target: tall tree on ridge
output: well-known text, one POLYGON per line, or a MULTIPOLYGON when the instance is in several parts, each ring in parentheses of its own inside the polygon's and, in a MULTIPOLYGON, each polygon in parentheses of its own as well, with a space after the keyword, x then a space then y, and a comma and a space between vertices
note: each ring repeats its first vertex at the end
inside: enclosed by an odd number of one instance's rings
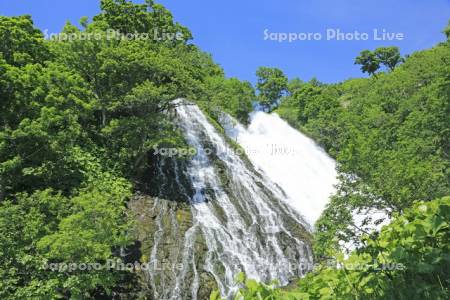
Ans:
POLYGON ((257 69, 256 75, 258 76, 257 89, 259 93, 258 97, 259 99, 259 103, 269 110, 272 107, 277 104, 278 100, 282 97, 287 90, 288 84, 288 79, 280 69, 277 68, 261 67, 257 69))

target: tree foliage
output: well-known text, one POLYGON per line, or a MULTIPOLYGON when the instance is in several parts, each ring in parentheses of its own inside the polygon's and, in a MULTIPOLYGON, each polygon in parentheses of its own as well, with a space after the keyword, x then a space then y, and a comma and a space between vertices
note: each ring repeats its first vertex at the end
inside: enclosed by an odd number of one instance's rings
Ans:
POLYGON ((139 187, 141 173, 149 173, 154 158, 150 150, 155 145, 185 147, 185 141, 173 122, 174 98, 187 98, 213 110, 224 110, 243 120, 247 119, 253 96, 253 88, 247 83, 225 78, 222 69, 212 61, 211 57, 189 42, 192 36, 188 29, 175 22, 170 12, 152 0, 139 5, 123 0, 105 0, 100 3, 101 12, 90 21, 86 18, 80 20, 83 30, 67 22, 62 32, 67 38, 56 37, 45 41, 42 33, 34 27, 30 16, 0 18, 0 160, 0 299, 110 298, 125 292, 130 298, 137 287, 134 275, 128 271, 112 270, 49 270, 46 266, 53 263, 104 263, 109 259, 125 261, 119 250, 134 244, 130 234, 130 222, 126 213, 126 203, 133 190, 139 187), (146 34, 147 38, 126 38, 124 34, 146 34), (161 39, 162 33, 171 38, 161 39))
POLYGON ((325 85, 302 83, 296 86, 288 97, 284 98, 277 112, 294 126, 311 136, 322 145, 337 160, 340 177, 338 192, 331 200, 317 226, 317 236, 321 242, 317 244, 315 253, 318 257, 327 255, 325 250, 337 247, 335 237, 339 232, 339 238, 358 238, 358 230, 351 225, 353 213, 358 210, 375 209, 383 211, 388 215, 394 212, 400 212, 411 205, 413 199, 429 200, 450 194, 449 185, 449 137, 450 92, 449 88, 450 48, 447 42, 430 49, 412 54, 403 64, 390 73, 380 74, 378 79, 352 79, 339 84, 325 85))
POLYGON ((44 44, 43 34, 38 29, 34 28, 33 23, 30 16, 26 15, 25 16, 13 17, 8 17, 0 16, 0 38, 2 42, 0 46, 0 52, 2 57, 8 64, 16 66, 22 66, 31 63, 43 62, 49 55, 48 51, 44 44))
POLYGON ((255 97, 254 89, 249 82, 242 82, 235 78, 226 79, 225 81, 218 77, 211 77, 207 82, 209 94, 208 97, 209 100, 205 104, 207 110, 210 110, 212 115, 215 115, 214 108, 217 112, 217 108, 223 109, 228 113, 236 117, 241 123, 246 124, 248 123, 248 114, 253 110, 252 101, 254 101, 255 97), (210 109, 212 103, 214 109, 210 109))
POLYGON ((355 60, 355 64, 361 65, 361 71, 370 75, 374 75, 378 70, 380 67, 380 63, 379 59, 376 54, 372 52, 369 50, 362 50, 360 54, 355 60))
POLYGON ((397 65, 401 63, 403 60, 400 54, 399 48, 394 46, 390 46, 392 47, 383 47, 377 48, 374 52, 374 53, 380 62, 384 65, 391 71, 393 71, 397 65))
POLYGON ((364 73, 368 73, 369 75, 373 75, 377 76, 376 73, 380 68, 383 64, 389 71, 393 71, 400 63, 404 61, 400 54, 399 48, 394 46, 389 47, 382 47, 378 48, 373 51, 367 50, 363 50, 360 54, 355 60, 355 64, 361 65, 361 69, 364 73))
POLYGON ((447 38, 448 39, 450 39, 450 22, 449 20, 447 27, 443 30, 445 31, 443 31, 447 38))
POLYGON ((269 110, 274 106, 276 106, 277 103, 287 90, 288 80, 282 71, 278 68, 260 67, 256 72, 258 79, 256 87, 259 94, 258 95, 259 103, 269 110))
MULTIPOLYGON (((286 289, 277 289, 274 284, 268 285, 250 279, 246 279, 244 275, 239 275, 238 282, 242 284, 242 288, 236 293, 235 299, 390 299, 448 299, 450 292, 450 276, 448 271, 450 267, 450 259, 449 255, 450 247, 448 243, 450 236, 450 197, 424 202, 417 202, 402 215, 397 215, 390 225, 384 226, 378 236, 371 236, 367 235, 362 238, 363 247, 352 252, 348 258, 338 255, 336 260, 326 265, 321 265, 298 282, 298 287, 286 289)), ((211 299, 220 299, 217 292, 211 295, 211 299)))

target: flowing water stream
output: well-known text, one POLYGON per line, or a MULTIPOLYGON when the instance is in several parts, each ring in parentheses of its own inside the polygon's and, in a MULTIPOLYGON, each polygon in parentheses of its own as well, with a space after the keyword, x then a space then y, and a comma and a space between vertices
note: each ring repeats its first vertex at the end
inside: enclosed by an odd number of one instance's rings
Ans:
MULTIPOLYGON (((289 141, 295 143, 304 154, 291 159, 290 176, 298 176, 297 181, 307 180, 306 184, 299 182, 297 188, 304 189, 295 195, 285 179, 289 174, 273 180, 279 171, 271 172, 270 165, 248 154, 249 160, 237 153, 238 148, 232 147, 226 137, 209 122, 197 105, 178 105, 176 112, 178 123, 189 145, 197 151, 184 170, 175 166, 175 179, 178 183, 184 175, 190 180, 191 189, 186 189, 180 182, 179 190, 190 204, 193 225, 183 233, 183 237, 177 244, 180 249, 173 260, 183 264, 183 270, 173 273, 173 280, 158 281, 160 287, 156 287, 154 278, 149 275, 157 299, 199 299, 198 291, 205 273, 214 280, 223 297, 230 297, 238 287, 235 282, 236 276, 239 272, 243 272, 250 278, 266 282, 276 280, 282 285, 288 284, 290 280, 303 276, 313 262, 309 238, 311 227, 302 215, 314 206, 308 201, 318 201, 325 202, 333 183, 331 179, 334 175, 334 166, 324 152, 302 136, 290 136, 289 141), (204 241, 205 247, 202 255, 195 249, 200 235, 204 241), (321 192, 314 193, 316 187, 321 192), (308 207, 304 212, 301 207, 308 207)), ((286 128, 273 127, 274 119, 260 120, 255 118, 247 130, 228 117, 223 120, 227 133, 239 143, 244 146, 252 145, 258 147, 262 143, 273 137, 271 130, 286 130, 286 128), (270 133, 266 135, 258 133, 265 130, 270 133)), ((173 218, 166 222, 161 221, 161 217, 156 216, 157 230, 154 236, 154 241, 150 261, 156 261, 163 250, 159 247, 164 240, 163 223, 173 223, 170 230, 177 228, 176 213, 167 208, 167 204, 155 203, 163 206, 159 213, 172 214, 173 218)), ((285 157, 270 157, 281 164, 280 168, 286 167, 285 157)), ((164 167, 164 159, 159 166, 164 167)))
POLYGON ((252 164, 260 171, 265 173, 272 181, 277 183, 286 193, 288 197, 284 199, 301 213, 310 224, 314 224, 328 202, 330 197, 335 191, 334 185, 338 183, 335 161, 311 139, 292 127, 275 113, 271 114, 260 111, 251 114, 250 125, 246 128, 224 113, 221 118, 222 125, 230 137, 243 147, 252 164))

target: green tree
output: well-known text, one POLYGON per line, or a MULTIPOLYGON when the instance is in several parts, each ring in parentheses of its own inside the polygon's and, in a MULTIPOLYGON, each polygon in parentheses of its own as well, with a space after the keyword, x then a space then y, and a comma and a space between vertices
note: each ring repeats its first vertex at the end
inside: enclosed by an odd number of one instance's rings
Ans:
POLYGON ((376 54, 372 52, 369 50, 364 50, 362 51, 361 51, 359 56, 355 58, 355 64, 361 65, 361 68, 362 72, 367 73, 370 75, 375 75, 376 78, 376 71, 378 71, 380 67, 380 61, 376 54))
POLYGON ((257 86, 259 103, 265 107, 265 108, 270 109, 274 106, 287 91, 288 80, 282 71, 278 68, 260 67, 256 72, 258 79, 257 86))
POLYGON ((0 52, 2 57, 8 64, 16 66, 22 66, 29 63, 37 63, 42 62, 49 58, 48 50, 45 45, 43 34, 38 29, 34 28, 33 23, 30 16, 26 15, 25 16, 13 17, 8 17, 0 16, 0 38, 2 42, 0 46, 0 52))
POLYGON ((380 62, 381 63, 387 67, 391 71, 393 71, 397 65, 404 61, 400 54, 399 48, 397 47, 391 46, 393 47, 383 47, 377 48, 374 52, 374 53, 380 62))
POLYGON ((381 47, 374 50, 376 51, 365 50, 361 51, 359 56, 355 60, 355 64, 361 65, 361 70, 365 73, 376 76, 376 72, 379 70, 381 65, 383 65, 391 71, 393 71, 400 63, 404 61, 400 54, 398 47, 393 46, 391 47, 381 47))
POLYGON ((216 76, 214 77, 210 77, 207 82, 208 90, 208 94, 207 101, 204 105, 206 109, 210 111, 214 115, 216 115, 218 111, 224 110, 228 113, 236 117, 241 123, 246 124, 248 123, 248 116, 252 109, 252 102, 255 98, 255 94, 252 85, 248 82, 243 82, 235 78, 226 79, 216 76))
MULTIPOLYGON (((74 156, 81 160, 85 170, 92 171, 82 187, 71 199, 51 189, 36 191, 32 194, 21 193, 12 198, 8 198, 0 204, 0 245, 0 298, 6 299, 49 298, 75 298, 86 297, 91 298, 99 294, 110 295, 112 290, 118 287, 125 273, 105 268, 83 270, 77 269, 69 271, 66 265, 93 263, 105 264, 107 259, 121 259, 113 255, 113 250, 128 245, 130 241, 126 233, 129 227, 127 218, 125 218, 125 201, 130 195, 130 184, 124 179, 102 171, 100 165, 88 154, 78 151, 74 156), (62 268, 51 268, 52 264, 58 265, 62 268)), ((133 282, 131 276, 129 284, 133 282)))
POLYGON ((100 0, 100 7, 102 11, 99 15, 94 17, 94 21, 101 23, 103 22, 107 24, 108 29, 118 30, 121 34, 132 33, 149 33, 151 38, 155 37, 155 32, 159 38, 163 33, 168 34, 172 34, 173 38, 177 33, 182 38, 178 39, 172 39, 162 40, 161 43, 171 44, 184 43, 192 38, 192 34, 188 29, 173 21, 173 16, 168 10, 161 5, 155 4, 153 0, 146 0, 144 4, 136 4, 131 1, 125 0, 100 0))
POLYGON ((450 22, 449 20, 447 27, 443 30, 445 31, 443 31, 447 38, 448 39, 450 39, 450 22))

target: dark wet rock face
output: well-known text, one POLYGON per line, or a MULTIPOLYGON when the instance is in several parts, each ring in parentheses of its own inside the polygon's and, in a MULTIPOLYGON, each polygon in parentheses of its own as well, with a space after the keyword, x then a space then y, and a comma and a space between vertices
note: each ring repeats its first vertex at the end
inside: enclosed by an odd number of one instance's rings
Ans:
POLYGON ((189 203, 183 203, 141 195, 136 195, 130 203, 130 208, 136 221, 133 234, 141 243, 141 249, 142 255, 139 262, 148 266, 148 270, 138 270, 139 277, 144 288, 143 294, 149 299, 172 299, 175 290, 181 299, 207 299, 202 296, 209 295, 217 286, 212 276, 202 269, 202 262, 207 249, 205 241, 200 231, 194 228, 189 203))

